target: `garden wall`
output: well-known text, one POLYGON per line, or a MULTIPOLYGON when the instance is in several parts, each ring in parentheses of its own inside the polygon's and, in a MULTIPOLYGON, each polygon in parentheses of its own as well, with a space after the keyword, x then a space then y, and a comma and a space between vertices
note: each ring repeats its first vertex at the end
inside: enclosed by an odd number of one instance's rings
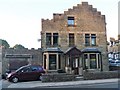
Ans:
POLYGON ((103 79, 116 78, 120 78, 120 71, 106 71, 102 72, 83 72, 83 79, 86 80, 90 80, 99 79, 103 79))
POLYGON ((42 75, 42 80, 40 81, 45 82, 61 82, 64 81, 62 82, 69 81, 74 81, 75 79, 75 75, 68 74, 64 73, 52 73, 48 74, 42 75))

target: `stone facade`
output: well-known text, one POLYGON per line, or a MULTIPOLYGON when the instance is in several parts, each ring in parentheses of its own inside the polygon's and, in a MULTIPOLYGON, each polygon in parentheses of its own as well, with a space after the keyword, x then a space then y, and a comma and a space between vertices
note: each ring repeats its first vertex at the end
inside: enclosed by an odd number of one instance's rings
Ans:
POLYGON ((15 70, 24 65, 31 64, 37 64, 42 65, 42 49, 14 49, 11 48, 7 49, 2 49, 2 73, 5 73, 6 70, 15 70))
MULTIPOLYGON (((82 4, 77 4, 77 6, 73 6, 73 8, 72 9, 68 9, 68 11, 63 11, 65 12, 61 14, 55 13, 53 15, 53 19, 49 20, 50 19, 42 19, 42 23, 41 40, 41 46, 43 49, 52 48, 60 48, 63 53, 64 53, 71 47, 70 44, 70 34, 73 34, 72 38, 74 38, 73 43, 74 41, 74 45, 71 46, 74 46, 81 51, 82 50, 86 48, 97 48, 101 53, 100 52, 101 58, 101 65, 104 71, 107 71, 108 69, 107 49, 107 39, 106 28, 106 24, 105 15, 102 15, 100 11, 97 10, 97 8, 93 8, 93 6, 88 4, 88 2, 82 2, 82 4), (54 45, 55 40, 54 39, 54 33, 57 33, 58 35, 58 40, 57 45, 54 45), (49 46, 47 43, 47 33, 52 35, 49 36, 51 37, 50 39, 48 35, 48 38, 50 41, 51 39, 49 46), (89 35, 89 40, 91 41, 87 42, 91 45, 86 45, 87 40, 85 41, 87 35, 89 35), (95 38, 92 42, 92 35, 96 36, 95 37, 95 38), (92 45, 92 44, 94 41, 95 39, 95 45, 92 45), (69 24, 70 22, 70 26, 69 24)), ((65 62, 66 56, 61 56, 62 59, 61 60, 62 67, 60 68, 65 68, 65 62)), ((81 61, 82 56, 80 56, 79 58, 81 61)), ((46 59, 48 63, 49 60, 50 59, 46 59)), ((51 52, 47 53, 50 54, 50 53, 51 52)), ((68 56, 67 60, 69 58, 68 56)), ((49 55, 48 56, 49 58, 49 55)))

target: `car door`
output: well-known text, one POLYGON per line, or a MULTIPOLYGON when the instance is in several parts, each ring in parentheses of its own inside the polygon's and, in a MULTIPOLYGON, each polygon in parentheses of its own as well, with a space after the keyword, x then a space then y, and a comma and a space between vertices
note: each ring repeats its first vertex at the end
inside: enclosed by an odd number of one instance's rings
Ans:
POLYGON ((30 67, 25 67, 19 71, 18 75, 21 81, 22 80, 31 80, 31 71, 30 67))
POLYGON ((37 80, 41 74, 39 71, 39 68, 37 66, 33 66, 31 67, 32 71, 32 78, 35 80, 37 80))

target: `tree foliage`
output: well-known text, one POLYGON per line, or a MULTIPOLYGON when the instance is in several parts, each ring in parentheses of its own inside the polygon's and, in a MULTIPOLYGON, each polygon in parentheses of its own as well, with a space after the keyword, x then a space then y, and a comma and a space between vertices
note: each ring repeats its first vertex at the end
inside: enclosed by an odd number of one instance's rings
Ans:
POLYGON ((5 48, 9 48, 10 46, 6 40, 0 39, 0 45, 5 48))
POLYGON ((24 46, 20 44, 17 44, 12 48, 17 49, 25 49, 25 47, 24 46))

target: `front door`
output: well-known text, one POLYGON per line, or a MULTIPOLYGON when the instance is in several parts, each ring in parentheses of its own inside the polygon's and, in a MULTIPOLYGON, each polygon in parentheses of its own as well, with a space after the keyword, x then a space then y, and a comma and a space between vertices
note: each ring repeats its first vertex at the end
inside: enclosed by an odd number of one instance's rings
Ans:
POLYGON ((74 70, 74 74, 79 74, 79 58, 78 57, 74 57, 72 61, 73 61, 72 65, 73 63, 72 68, 74 70))

